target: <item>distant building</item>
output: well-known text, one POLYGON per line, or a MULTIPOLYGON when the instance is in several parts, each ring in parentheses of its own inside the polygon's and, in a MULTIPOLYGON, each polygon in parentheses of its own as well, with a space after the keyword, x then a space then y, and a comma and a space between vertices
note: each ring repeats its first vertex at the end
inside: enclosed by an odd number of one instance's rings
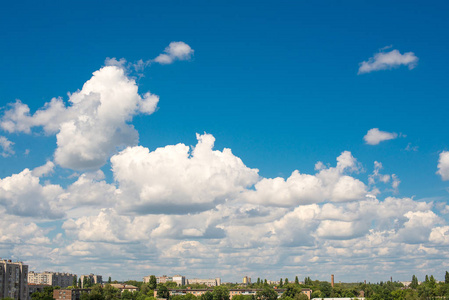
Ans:
POLYGON ((28 283, 28 292, 29 296, 28 299, 31 299, 31 295, 35 292, 43 292, 45 287, 51 287, 51 285, 44 284, 40 284, 28 283))
POLYGON ((103 283, 102 278, 102 276, 100 275, 88 274, 90 275, 83 275, 80 277, 81 283, 81 288, 84 288, 84 284, 85 278, 93 284, 101 284, 103 283))
MULTIPOLYGON (((176 282, 178 286, 185 286, 186 284, 186 280, 185 276, 180 275, 170 276, 165 275, 157 277, 156 278, 156 282, 157 284, 162 283, 172 282, 176 282)), ((147 276, 143 278, 145 283, 148 283, 149 281, 151 276, 147 276)))
POLYGON ((88 295, 91 291, 91 289, 57 289, 53 291, 53 299, 58 300, 80 300, 80 298, 83 293, 88 293, 88 295))
POLYGON ((251 284, 251 278, 247 276, 243 277, 243 282, 242 280, 243 284, 245 284, 246 285, 251 284))
POLYGON ((192 279, 187 279, 187 284, 198 284, 205 285, 209 287, 217 286, 221 285, 221 280, 220 278, 210 279, 203 279, 196 278, 192 279))
POLYGON ((138 288, 136 286, 124 284, 110 284, 111 286, 120 290, 122 294, 125 290, 131 292, 138 291, 138 288))
POLYGON ((59 286, 63 288, 73 285, 73 281, 76 275, 68 273, 52 272, 46 271, 39 273, 32 271, 28 272, 28 283, 39 284, 45 284, 53 286, 59 286))
POLYGON ((15 299, 28 299, 28 284, 27 286, 28 265, 26 265, 21 262, 13 262, 9 260, 0 259, 0 299, 9 297, 15 299))

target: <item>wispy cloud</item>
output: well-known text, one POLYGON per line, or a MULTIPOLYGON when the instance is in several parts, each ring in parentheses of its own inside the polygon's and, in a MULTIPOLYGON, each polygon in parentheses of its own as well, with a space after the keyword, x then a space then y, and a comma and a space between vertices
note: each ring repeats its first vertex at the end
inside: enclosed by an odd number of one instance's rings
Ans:
POLYGON ((410 70, 416 67, 418 61, 418 57, 412 52, 407 52, 402 54, 397 50, 395 49, 389 52, 383 52, 390 47, 384 48, 378 53, 377 53, 367 61, 364 61, 359 64, 360 66, 358 72, 359 76, 360 74, 369 73, 375 71, 386 70, 396 68, 402 65, 407 66, 410 70))
POLYGON ((383 141, 394 139, 398 138, 398 134, 393 132, 393 133, 388 132, 384 131, 381 131, 377 128, 371 128, 363 138, 368 145, 376 145, 383 141))
POLYGON ((13 142, 9 141, 6 137, 2 136, 0 136, 0 149, 2 150, 0 153, 1 156, 6 157, 15 154, 14 149, 13 151, 12 147, 14 144, 13 142))

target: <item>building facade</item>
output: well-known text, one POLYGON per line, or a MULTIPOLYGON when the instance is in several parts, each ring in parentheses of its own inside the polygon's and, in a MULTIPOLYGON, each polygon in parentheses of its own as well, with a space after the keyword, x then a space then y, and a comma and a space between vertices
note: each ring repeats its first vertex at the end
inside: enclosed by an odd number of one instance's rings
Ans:
POLYGON ((203 279, 196 278, 192 279, 187 279, 187 284, 198 284, 205 285, 209 287, 217 286, 221 285, 221 280, 220 278, 210 279, 203 279))
POLYGON ((58 300, 80 300, 82 294, 85 293, 89 294, 91 291, 91 289, 58 289, 53 291, 53 299, 58 300))
POLYGON ((125 291, 134 292, 138 291, 138 287, 132 285, 124 284, 109 284, 113 287, 120 290, 121 294, 122 293, 125 291))
POLYGON ((39 284, 45 284, 53 286, 58 286, 62 288, 65 288, 73 285, 73 281, 76 275, 68 273, 52 272, 46 271, 39 273, 32 271, 28 272, 28 283, 39 284))
POLYGON ((95 284, 103 284, 102 277, 101 275, 88 274, 90 275, 83 275, 80 277, 81 283, 81 288, 84 288, 84 283, 85 281, 89 281, 92 285, 95 284))
MULTIPOLYGON (((174 282, 179 286, 185 286, 187 282, 185 276, 180 275, 170 276, 165 275, 157 277, 156 278, 156 282, 157 284, 161 283, 174 282)), ((147 283, 149 282, 151 276, 147 276, 143 278, 144 282, 147 283)))
POLYGON ((28 265, 26 265, 21 262, 13 262, 9 260, 0 259, 0 299, 9 297, 13 299, 20 300, 28 300, 28 286, 27 282, 28 272, 28 265))

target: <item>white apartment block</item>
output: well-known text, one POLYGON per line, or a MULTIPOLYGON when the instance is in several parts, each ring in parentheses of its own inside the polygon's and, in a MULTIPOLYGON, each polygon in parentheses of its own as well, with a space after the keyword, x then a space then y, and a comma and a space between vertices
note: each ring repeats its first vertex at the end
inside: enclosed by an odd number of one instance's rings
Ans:
MULTIPOLYGON (((164 275, 162 276, 156 276, 156 282, 157 284, 161 283, 172 282, 176 282, 178 286, 185 286, 187 282, 185 276, 180 275, 170 276, 164 275)), ((150 275, 143 278, 144 283, 148 283, 150 280, 151 275, 150 275)))
POLYGON ((60 286, 61 288, 65 288, 73 285, 73 280, 76 275, 67 273, 52 272, 46 271, 39 273, 31 271, 28 274, 28 283, 39 284, 45 284, 53 286, 60 286))
POLYGON ((187 279, 187 284, 203 284, 209 287, 217 286, 221 285, 221 280, 220 278, 210 279, 203 279, 195 278, 193 279, 187 279))
POLYGON ((28 287, 27 283, 28 265, 25 265, 21 262, 13 262, 9 260, 0 259, 0 299, 9 297, 13 299, 20 300, 24 300, 28 299, 28 287))

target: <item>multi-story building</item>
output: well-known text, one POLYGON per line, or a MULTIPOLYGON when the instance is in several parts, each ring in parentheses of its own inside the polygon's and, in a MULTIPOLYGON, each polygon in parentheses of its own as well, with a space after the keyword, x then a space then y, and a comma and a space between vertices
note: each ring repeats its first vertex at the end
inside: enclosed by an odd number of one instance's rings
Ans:
POLYGON ((246 285, 251 284, 251 278, 247 276, 243 277, 243 284, 244 284, 246 285))
POLYGON ((28 290, 29 298, 27 299, 31 299, 31 295, 36 292, 43 292, 45 287, 51 287, 51 285, 44 284, 40 284, 30 283, 28 281, 28 290))
POLYGON ((53 292, 53 299, 58 300, 80 300, 82 294, 85 293, 90 294, 91 290, 92 289, 67 289, 69 290, 63 289, 55 289, 53 292))
POLYGON ((124 284, 109 284, 113 287, 120 290, 122 294, 125 291, 133 292, 138 291, 138 287, 132 285, 124 284))
POLYGON ((46 271, 39 273, 32 271, 28 272, 28 283, 41 284, 45 284, 54 286, 58 286, 62 288, 68 287, 73 285, 73 282, 76 275, 68 273, 52 272, 46 271))
MULTIPOLYGON (((185 276, 180 275, 170 276, 165 275, 157 277, 156 278, 156 282, 157 284, 162 283, 172 282, 176 282, 178 286, 185 286, 186 284, 186 280, 185 276)), ((151 276, 147 276, 143 278, 144 282, 144 283, 148 283, 150 279, 151 276)))
POLYGON ((28 299, 28 288, 27 281, 28 269, 28 265, 26 265, 21 262, 13 262, 9 260, 0 259, 0 299, 9 297, 13 299, 22 300, 28 299))
POLYGON ((198 284, 205 285, 209 287, 217 286, 221 285, 221 280, 220 278, 210 279, 203 279, 196 278, 192 279, 187 279, 187 284, 198 284))
POLYGON ((180 275, 176 275, 172 277, 172 281, 177 283, 178 286, 185 286, 186 284, 186 280, 185 276, 180 275))
POLYGON ((102 278, 102 276, 100 275, 88 274, 90 275, 83 275, 80 277, 81 283, 81 288, 84 288, 84 285, 85 279, 89 281, 90 281, 91 284, 101 284, 103 283, 102 278))

